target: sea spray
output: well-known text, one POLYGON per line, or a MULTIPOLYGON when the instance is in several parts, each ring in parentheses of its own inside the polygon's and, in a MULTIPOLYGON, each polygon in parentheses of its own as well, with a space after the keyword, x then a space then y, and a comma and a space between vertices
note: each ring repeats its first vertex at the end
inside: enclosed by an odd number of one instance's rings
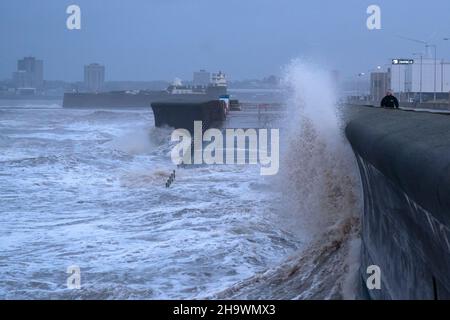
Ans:
MULTIPOLYGON (((134 157, 150 156, 160 156, 167 155, 170 149, 170 140, 169 135, 173 128, 165 127, 158 128, 154 127, 149 128, 145 127, 138 127, 129 130, 105 144, 106 148, 115 150, 128 157, 130 162, 134 157)), ((173 171, 174 167, 172 163, 160 163, 156 164, 150 160, 144 163, 139 163, 139 165, 125 166, 121 167, 120 185, 129 188, 140 188, 151 185, 158 186, 163 186, 169 172, 173 171)))
POLYGON ((342 297, 351 298, 357 269, 354 264, 358 259, 355 247, 359 226, 358 216, 361 211, 361 189, 355 161, 351 149, 344 136, 337 106, 336 84, 332 82, 331 74, 317 66, 295 59, 285 70, 284 83, 289 93, 287 104, 289 115, 284 154, 281 166, 281 175, 287 189, 285 193, 287 210, 295 225, 304 237, 312 237, 314 245, 327 245, 332 241, 336 241, 336 236, 352 234, 347 240, 351 245, 340 245, 348 250, 342 262, 347 273, 344 277, 339 277, 342 284, 336 284, 346 289, 342 297), (347 232, 341 233, 342 228, 347 232))
POLYGON ((328 73, 313 65, 295 59, 286 69, 283 84, 288 92, 287 105, 287 116, 280 125, 285 124, 281 140, 281 153, 280 172, 277 177, 278 189, 282 191, 283 200, 279 210, 280 221, 299 236, 304 243, 303 249, 292 255, 279 265, 239 283, 222 292, 215 294, 214 298, 253 299, 353 299, 356 295, 357 274, 359 266, 359 214, 361 210, 361 189, 355 159, 343 133, 337 106, 335 88, 328 73))
POLYGON ((282 211, 291 219, 302 234, 309 236, 320 235, 324 230, 347 218, 357 216, 360 209, 360 193, 359 178, 357 174, 356 165, 351 149, 345 139, 337 110, 335 87, 328 73, 314 66, 295 59, 286 69, 283 83, 289 92, 287 102, 288 116, 285 120, 287 127, 282 138, 282 152, 280 168, 280 179, 285 190, 285 205, 282 211))

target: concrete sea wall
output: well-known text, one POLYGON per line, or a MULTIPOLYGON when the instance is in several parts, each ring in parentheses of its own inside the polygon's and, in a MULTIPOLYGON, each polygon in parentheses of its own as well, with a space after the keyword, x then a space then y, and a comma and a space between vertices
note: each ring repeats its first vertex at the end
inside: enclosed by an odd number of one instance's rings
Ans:
POLYGON ((362 215, 362 240, 360 278, 362 297, 374 299, 450 299, 450 116, 446 115, 365 107, 348 107, 352 109, 352 116, 346 127, 346 135, 353 148, 359 167, 364 193, 364 211, 362 215), (370 275, 366 272, 369 265, 379 266, 381 273, 381 289, 368 289, 365 282, 370 275))

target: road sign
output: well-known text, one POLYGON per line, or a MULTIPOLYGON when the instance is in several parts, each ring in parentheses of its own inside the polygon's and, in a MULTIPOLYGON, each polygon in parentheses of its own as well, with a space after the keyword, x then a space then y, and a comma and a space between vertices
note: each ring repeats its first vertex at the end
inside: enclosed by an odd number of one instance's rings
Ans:
POLYGON ((395 65, 402 64, 400 65, 414 64, 414 60, 412 59, 392 59, 392 64, 395 65))

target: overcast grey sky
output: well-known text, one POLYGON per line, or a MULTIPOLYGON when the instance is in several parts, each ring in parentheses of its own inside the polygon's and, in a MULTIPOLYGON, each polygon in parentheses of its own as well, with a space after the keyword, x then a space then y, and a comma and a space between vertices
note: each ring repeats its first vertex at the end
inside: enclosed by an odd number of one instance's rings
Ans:
POLYGON ((107 67, 107 80, 142 80, 171 79, 177 76, 183 79, 189 79, 193 70, 203 68, 213 71, 221 69, 233 79, 259 78, 272 74, 280 74, 280 68, 293 58, 302 57, 324 64, 327 68, 340 70, 344 75, 352 75, 386 63, 391 57, 410 57, 411 53, 423 50, 423 45, 399 39, 397 35, 422 39, 438 45, 438 56, 450 60, 450 41, 442 41, 443 37, 450 37, 450 0, 413 1, 399 0, 314 0, 309 1, 291 0, 67 0, 0 0, 0 79, 9 78, 16 67, 16 60, 24 56, 32 55, 45 60, 45 79, 81 80, 83 75, 83 65, 92 62, 100 62, 107 67), (66 7, 71 4, 80 5, 82 13, 82 29, 69 31, 66 27, 66 7), (369 31, 366 27, 366 9, 371 3, 381 6, 382 30, 369 31))

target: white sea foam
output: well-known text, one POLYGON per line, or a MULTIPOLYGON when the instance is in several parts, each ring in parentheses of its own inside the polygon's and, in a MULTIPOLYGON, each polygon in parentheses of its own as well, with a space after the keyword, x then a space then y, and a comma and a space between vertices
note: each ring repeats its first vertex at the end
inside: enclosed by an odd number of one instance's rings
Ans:
POLYGON ((155 129, 151 111, 103 111, 64 109, 40 110, 19 107, 2 112, 0 127, 0 191, 0 261, 0 298, 90 298, 94 299, 135 298, 194 298, 222 290, 235 283, 278 263, 285 256, 298 248, 297 237, 274 225, 274 203, 279 196, 260 176, 258 168, 253 166, 200 166, 182 169, 173 165, 170 159, 170 129, 155 129), (66 267, 77 264, 81 269, 81 290, 72 291, 66 288, 66 267), (172 170, 177 170, 176 179, 169 189, 164 185, 172 170))

